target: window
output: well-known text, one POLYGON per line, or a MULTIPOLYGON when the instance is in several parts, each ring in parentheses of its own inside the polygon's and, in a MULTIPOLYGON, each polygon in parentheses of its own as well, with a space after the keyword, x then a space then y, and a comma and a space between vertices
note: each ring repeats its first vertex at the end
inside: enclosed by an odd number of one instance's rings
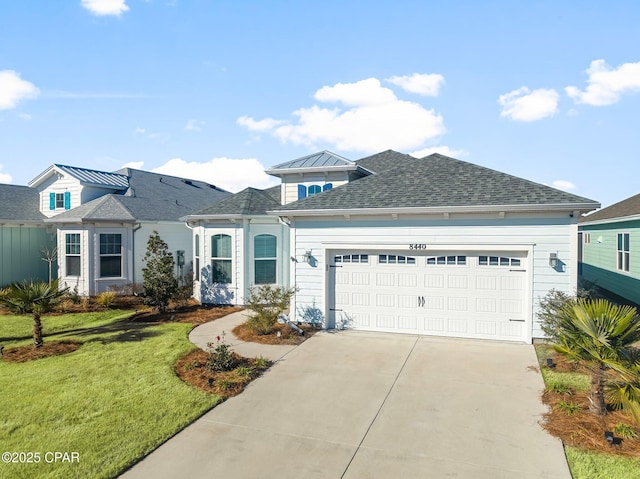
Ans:
POLYGON ((335 255, 335 263, 367 263, 369 262, 368 258, 368 254, 348 254, 344 255, 335 255))
POLYGON ((74 233, 72 234, 66 234, 65 247, 66 276, 81 276, 80 243, 80 233, 74 233))
POLYGON ((591 244, 591 242, 590 233, 584 232, 583 235, 583 240, 584 244, 591 244))
POLYGON ((630 254, 630 233, 619 233, 617 236, 617 269, 620 271, 629 272, 630 254))
POLYGON ((200 278, 200 241, 199 234, 196 234, 195 237, 194 254, 195 258, 194 263, 195 261, 194 270, 194 280, 199 282, 200 278))
POLYGON ((122 277, 122 234, 107 233, 109 234, 100 234, 100 277, 122 277))
POLYGON ((521 266, 521 259, 517 258, 504 257, 494 256, 479 256, 478 262, 479 266, 521 266))
POLYGON ((70 210, 70 192, 58 193, 53 193, 53 192, 49 194, 49 210, 61 209, 70 210))
POLYGON ((212 236, 212 272, 211 279, 212 283, 232 283, 232 247, 231 236, 223 234, 217 234, 212 236))
POLYGON ((332 183, 326 183, 322 188, 323 191, 331 190, 333 186, 332 183))
POLYGON ((462 255, 449 255, 445 256, 427 257, 426 260, 426 265, 466 265, 466 256, 462 255))
POLYGON ((267 234, 262 234, 254 237, 254 284, 273 284, 277 282, 277 277, 276 273, 277 267, 277 240, 276 236, 267 234))
POLYGON ((311 196, 320 193, 322 190, 320 186, 318 185, 312 185, 308 187, 308 195, 311 196))
POLYGON ((378 264, 416 264, 416 257, 411 257, 400 255, 378 255, 378 264))

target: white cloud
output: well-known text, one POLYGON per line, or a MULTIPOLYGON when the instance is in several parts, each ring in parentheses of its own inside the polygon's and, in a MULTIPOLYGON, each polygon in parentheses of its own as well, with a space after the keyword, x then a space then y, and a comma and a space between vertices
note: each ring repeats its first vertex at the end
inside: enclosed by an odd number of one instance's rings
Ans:
POLYGON ((21 79, 19 74, 12 70, 2 70, 0 73, 0 110, 7 109, 14 109, 20 101, 24 99, 36 98, 39 95, 40 91, 35 85, 25 80, 21 79))
POLYGON ((258 120, 245 116, 238 119, 238 124, 245 126, 251 131, 268 132, 285 143, 302 144, 313 148, 331 146, 344 151, 372 152, 389 149, 404 150, 421 147, 426 141, 444 134, 446 130, 441 116, 417 103, 398 99, 392 90, 381 86, 379 79, 371 78, 357 82, 321 87, 313 97, 320 103, 339 103, 335 108, 328 108, 318 105, 300 108, 292 113, 296 121, 286 121, 270 119, 258 120))
POLYGON ((465 150, 459 149, 453 149, 447 146, 436 146, 424 148, 410 153, 411 156, 418 158, 422 158, 431 154, 436 153, 455 158, 459 158, 467 155, 468 154, 465 150))
POLYGON ((130 9, 126 4, 124 0, 81 0, 82 6, 93 14, 99 16, 113 15, 118 16, 130 9))
POLYGON ((120 168, 128 168, 137 169, 139 170, 143 168, 144 162, 145 161, 131 161, 133 162, 129 162, 121 166, 123 167, 120 168))
POLYGON ((568 191, 576 189, 576 185, 569 181, 563 180, 556 180, 552 182, 552 186, 558 189, 568 191))
POLYGON ((18 116, 19 118, 23 120, 28 121, 32 120, 33 117, 30 114, 26 113, 20 113, 18 116))
POLYGON ((134 131, 135 134, 144 134, 146 131, 146 129, 141 127, 136 127, 134 131))
POLYGON ((557 107, 559 98, 559 94, 554 89, 539 89, 531 91, 528 87, 523 87, 500 96, 498 102, 502 107, 501 116, 505 117, 518 121, 528 122, 535 121, 554 115, 557 111, 557 107))
POLYGON ((205 124, 205 122, 200 120, 190 119, 184 127, 185 132, 186 131, 202 131, 202 128, 205 124))
POLYGON ((612 104, 617 102, 622 94, 640 92, 640 62, 634 63, 625 63, 613 69, 602 59, 591 61, 590 67, 585 71, 588 75, 586 90, 582 91, 574 86, 569 86, 565 88, 565 92, 577 103, 595 106, 603 106, 612 104))
POLYGON ((250 131, 257 132, 266 132, 286 122, 268 118, 261 120, 254 120, 253 118, 246 116, 242 116, 237 119, 237 124, 244 126, 250 131))
POLYGON ((154 172, 167 174, 207 182, 232 192, 237 192, 247 187, 266 188, 279 184, 279 180, 264 173, 265 167, 256 159, 234 159, 223 157, 218 157, 205 162, 188 162, 180 158, 171 159, 163 165, 152 170, 154 172))
POLYGON ((10 174, 6 173, 2 173, 3 166, 4 165, 0 164, 0 183, 4 183, 7 184, 12 182, 12 177, 10 174))
POLYGON ((439 74, 422 74, 414 73, 412 76, 394 76, 385 80, 409 92, 425 96, 438 96, 440 87, 444 84, 445 80, 443 76, 439 74))

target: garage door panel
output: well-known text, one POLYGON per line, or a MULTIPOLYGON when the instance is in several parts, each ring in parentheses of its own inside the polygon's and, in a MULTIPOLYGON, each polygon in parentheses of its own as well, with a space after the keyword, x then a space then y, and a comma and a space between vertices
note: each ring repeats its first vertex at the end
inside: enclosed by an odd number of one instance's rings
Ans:
MULTIPOLYGON (((528 283, 525 265, 526 254, 490 254, 462 252, 433 256, 425 253, 406 256, 387 252, 369 253, 367 262, 340 262, 334 270, 336 324, 339 328, 338 311, 344 311, 345 326, 360 329, 460 337, 526 341, 527 314, 526 290, 528 283)), ((350 252, 352 257, 363 252, 350 252)))

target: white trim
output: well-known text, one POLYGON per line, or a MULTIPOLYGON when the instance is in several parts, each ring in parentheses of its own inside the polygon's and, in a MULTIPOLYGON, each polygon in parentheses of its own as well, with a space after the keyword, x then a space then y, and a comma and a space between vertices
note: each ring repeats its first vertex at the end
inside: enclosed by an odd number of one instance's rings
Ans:
POLYGON ((580 227, 584 226, 597 225, 603 224, 616 223, 630 221, 640 220, 640 214, 632 215, 628 216, 611 218, 591 221, 581 221, 579 224, 580 227))

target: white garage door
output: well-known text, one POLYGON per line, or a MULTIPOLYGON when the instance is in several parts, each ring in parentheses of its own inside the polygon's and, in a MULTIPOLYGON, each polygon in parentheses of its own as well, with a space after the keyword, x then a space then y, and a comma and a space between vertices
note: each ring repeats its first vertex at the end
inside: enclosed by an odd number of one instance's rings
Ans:
POLYGON ((384 251, 372 252, 350 251, 331 254, 330 273, 334 291, 331 310, 335 327, 378 331, 399 332, 458 337, 527 341, 526 283, 526 253, 466 252, 443 252, 420 255, 384 251))

